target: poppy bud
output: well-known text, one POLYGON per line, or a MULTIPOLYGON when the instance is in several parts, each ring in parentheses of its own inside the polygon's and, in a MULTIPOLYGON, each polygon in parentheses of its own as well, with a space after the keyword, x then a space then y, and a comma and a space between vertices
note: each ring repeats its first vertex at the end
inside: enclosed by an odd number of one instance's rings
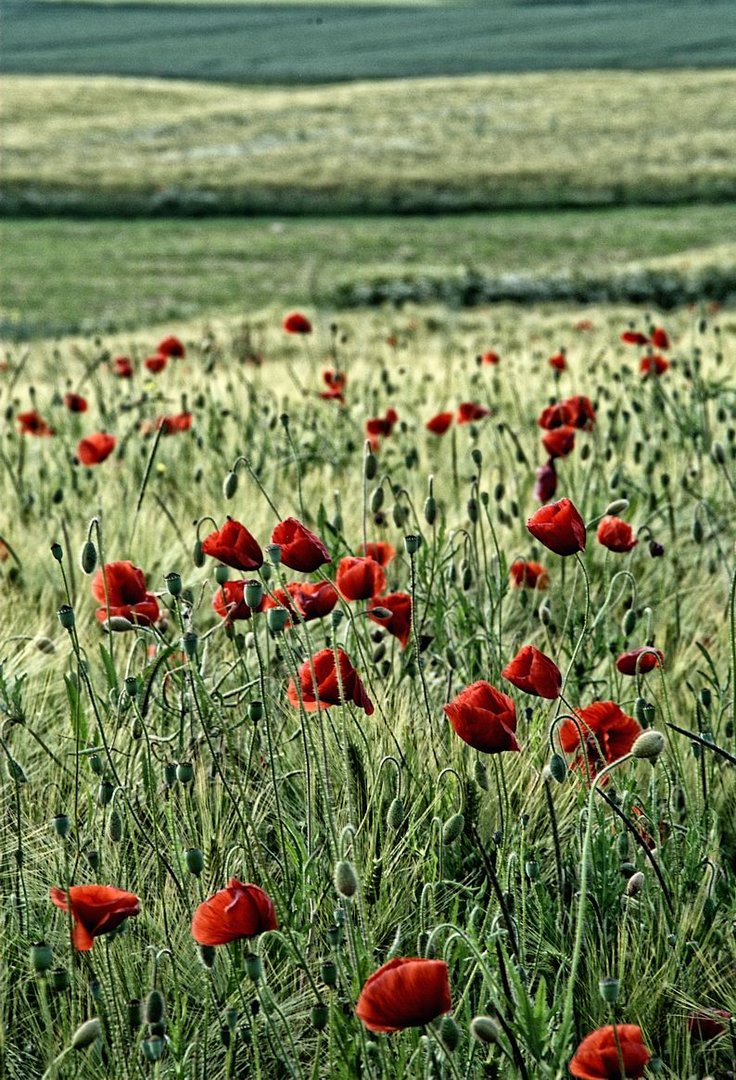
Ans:
POLYGON ((51 946, 43 940, 30 945, 30 954, 31 966, 36 973, 44 973, 51 969, 53 958, 51 946))
POLYGON ((141 1044, 143 1055, 146 1061, 158 1061, 162 1056, 165 1044, 163 1038, 159 1035, 149 1035, 141 1044))
POLYGON ((91 540, 87 540, 82 547, 80 557, 80 565, 83 572, 87 575, 92 574, 96 567, 97 563, 97 553, 95 545, 91 540))
POLYGON ((436 520, 437 514, 437 505, 435 497, 431 495, 425 500, 424 509, 424 513, 425 519, 429 525, 433 525, 436 520))
POLYGON ((456 813, 446 820, 443 826, 442 833, 442 841, 444 845, 449 845, 459 838, 463 831, 465 826, 465 820, 462 813, 456 813))
POLYGON ((172 572, 165 575, 164 580, 168 591, 171 596, 175 598, 181 595, 182 589, 182 579, 180 574, 176 572, 172 572))
POLYGON ((64 968, 57 968, 51 973, 50 980, 51 985, 54 991, 59 992, 63 992, 69 989, 70 983, 70 979, 68 971, 64 968))
POLYGON ((203 871, 204 865, 204 859, 202 851, 197 848, 189 848, 185 854, 185 860, 188 871, 195 877, 199 877, 203 871))
POLYGON ((322 1031, 327 1025, 329 1018, 329 1011, 328 1007, 325 1003, 319 1002, 312 1007, 311 1014, 311 1021, 313 1026, 316 1031, 322 1031))
POLYGON ((358 886, 358 882, 357 875, 353 866, 349 861, 341 860, 336 865, 334 875, 334 882, 335 888, 338 894, 346 898, 351 898, 357 892, 358 886))
POLYGON ((152 989, 147 996, 145 1001, 143 1013, 145 1022, 150 1025, 155 1024, 159 1024, 163 1019, 165 1011, 165 1000, 163 994, 157 989, 152 989))
POLYGON ((71 631, 75 625, 75 615, 74 610, 69 604, 64 604, 57 610, 57 616, 62 627, 68 631, 71 631))
POLYGON ((127 1009, 129 1030, 133 1035, 140 1027, 142 1022, 141 1005, 140 999, 135 998, 128 1001, 127 1009))
POLYGON ((226 500, 232 499, 237 491, 238 483, 237 473, 233 471, 227 474, 223 482, 223 495, 226 500))
POLYGON ((53 829, 57 836, 63 839, 69 834, 71 824, 68 815, 62 813, 54 816, 51 823, 53 829))
POLYGON ((640 871, 633 874, 629 879, 626 886, 625 892, 628 897, 637 897, 641 892, 645 883, 645 875, 640 871))
POLYGON ((215 569, 214 576, 218 585, 223 585, 229 580, 229 570, 227 566, 219 565, 215 569))
POLYGON ((472 571, 469 563, 465 562, 462 568, 462 586, 464 591, 468 591, 472 584, 472 571))
POLYGON ((246 973, 252 981, 257 982, 261 980, 263 976, 263 965, 260 957, 254 953, 250 952, 245 955, 244 961, 246 973))
POLYGON ((375 514, 382 508, 384 501, 384 491, 382 485, 373 490, 370 500, 370 506, 371 512, 375 514))
POLYGON ((607 975, 599 981, 599 991, 604 1002, 610 1004, 614 1004, 618 1000, 620 985, 619 980, 607 975))
POLYGON ((267 610, 267 624, 270 631, 275 634, 283 631, 288 620, 289 614, 285 608, 281 607, 274 607, 267 610))
POLYGON ((63 558, 63 550, 60 544, 56 542, 52 543, 50 548, 52 556, 57 562, 61 562, 63 558))
POLYGON ((387 821, 388 827, 395 831, 399 829, 404 822, 405 814, 405 810, 403 802, 400 797, 396 797, 392 801, 389 807, 387 815, 387 821))
POLYGON ((100 861, 100 857, 99 852, 95 849, 89 849, 85 854, 88 864, 93 871, 97 871, 99 869, 100 861))
POLYGON ((263 704, 259 699, 254 701, 250 702, 248 709, 249 709, 249 717, 252 722, 255 723, 259 722, 262 718, 264 713, 263 704))
POLYGON ((460 1039, 460 1030, 455 1020, 449 1016, 443 1016, 439 1023, 439 1037, 449 1051, 454 1051, 458 1046, 460 1039))
POLYGON ((177 768, 176 763, 169 762, 164 765, 164 782, 167 788, 172 788, 176 781, 177 768))
POLYGON ((722 443, 716 441, 712 444, 711 451, 711 456, 714 463, 721 466, 725 465, 726 459, 725 449, 722 443))
POLYGON ((649 551, 652 558, 662 557, 664 553, 664 546, 656 541, 652 540, 649 545, 649 551))
POLYGON ((369 445, 365 444, 367 448, 364 460, 364 474, 366 479, 371 480, 375 478, 378 468, 378 460, 374 453, 369 449, 369 445))
POLYGON ((101 806, 105 806, 109 804, 112 798, 114 791, 114 786, 109 780, 105 778, 99 784, 97 795, 97 803, 101 806))
POLYGON ((188 784, 193 780, 194 774, 193 766, 191 762, 182 762, 177 764, 176 769, 176 777, 179 782, 183 784, 188 784))
POLYGON ((207 945, 197 945, 197 951, 198 957, 203 966, 208 970, 213 968, 216 956, 216 950, 215 946, 207 945))
POLYGON ((694 542, 699 545, 703 542, 704 533, 702 524, 699 518, 696 516, 693 521, 692 530, 692 537, 694 542))
POLYGON ((661 732, 651 729, 638 736, 633 745, 631 751, 632 755, 638 759, 649 760, 654 764, 664 749, 665 745, 665 739, 661 732))
POLYGON ((651 703, 642 698, 637 698, 635 704, 635 714, 636 718, 642 727, 647 728, 651 727, 656 714, 655 706, 651 703))
POLYGON ((392 511, 392 515, 394 523, 397 528, 401 528, 405 523, 408 517, 408 510, 398 502, 395 502, 392 511))
POLYGON ((204 566, 205 562, 205 555, 202 549, 202 541, 196 538, 193 548, 192 556, 195 567, 200 568, 204 566))
POLYGON ((245 582, 244 595, 245 603, 252 611, 256 611, 261 605, 263 598, 263 587, 259 580, 249 580, 245 582))
POLYGON ((71 1046, 74 1050, 82 1051, 94 1043, 101 1036, 101 1027, 99 1019, 94 1018, 85 1022, 77 1028, 72 1037, 71 1046))
POLYGON ((477 1041, 487 1044, 494 1044, 498 1042, 500 1033, 499 1025, 491 1018, 487 1016, 477 1016, 471 1021, 470 1028, 471 1034, 477 1041))
POLYGON ((378 663, 384 658, 386 651, 386 647, 385 642, 380 642, 376 648, 373 653, 373 657, 372 658, 374 663, 378 663))
POLYGON ((181 638, 181 644, 186 655, 190 660, 196 657, 198 641, 198 635, 193 630, 187 630, 181 638))
POLYGON ((622 622, 622 629, 624 637, 628 637, 633 631, 636 625, 637 620, 636 611, 632 608, 626 612, 622 622))
POLYGON ((474 764, 474 778, 479 787, 484 791, 489 791, 489 783, 487 769, 483 761, 476 757, 474 764))
POLYGON ((549 764, 549 770, 552 777, 555 781, 561 784, 565 781, 568 771, 567 765, 563 756, 558 753, 554 753, 550 759, 549 764))
POLYGON ((703 687, 700 692, 700 701, 704 709, 709 710, 712 702, 712 694, 710 688, 706 687, 703 687))
POLYGON ((108 825, 108 835, 111 841, 117 843, 121 841, 123 832, 123 822, 120 813, 114 808, 110 815, 108 825))
POLYGON ((629 504, 629 500, 625 498, 621 498, 613 501, 607 506, 604 516, 618 516, 628 508, 629 504))

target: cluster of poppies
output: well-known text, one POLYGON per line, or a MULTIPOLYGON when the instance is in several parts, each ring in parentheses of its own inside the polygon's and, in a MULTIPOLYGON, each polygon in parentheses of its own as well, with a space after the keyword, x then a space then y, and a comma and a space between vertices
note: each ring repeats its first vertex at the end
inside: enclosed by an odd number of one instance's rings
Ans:
POLYGON ((548 461, 537 469, 534 491, 535 498, 542 503, 546 502, 555 495, 557 487, 557 477, 555 461, 570 454, 574 448, 577 431, 591 432, 595 424, 595 410, 589 398, 581 394, 557 402, 543 409, 538 420, 539 427, 543 429, 542 444, 548 456, 548 461))
POLYGON ((428 431, 438 436, 446 433, 454 420, 461 425, 480 421, 491 414, 491 408, 476 402, 463 402, 458 405, 456 412, 448 411, 437 414, 426 422, 425 426, 428 431))
POLYGON ((658 350, 670 350, 670 340, 665 328, 651 326, 647 334, 630 328, 620 335, 622 341, 627 344, 639 347, 647 347, 647 352, 640 358, 640 372, 645 375, 660 376, 669 369, 669 360, 658 350))

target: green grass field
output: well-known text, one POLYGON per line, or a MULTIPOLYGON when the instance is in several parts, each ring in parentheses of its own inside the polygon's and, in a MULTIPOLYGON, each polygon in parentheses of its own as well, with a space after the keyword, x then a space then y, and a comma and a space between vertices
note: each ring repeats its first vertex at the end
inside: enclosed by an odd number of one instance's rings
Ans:
POLYGON ((114 79, 5 77, 2 84, 5 111, 4 212, 118 214, 427 212, 536 206, 608 205, 733 199, 736 192, 736 73, 685 71, 677 75, 592 72, 491 76, 280 90, 114 79))
POLYGON ((341 284, 361 285, 380 277, 397 278, 435 274, 450 278, 465 266, 496 279, 514 271, 552 282, 564 275, 617 273, 635 263, 685 271, 730 265, 734 252, 715 243, 736 232, 736 210, 730 206, 682 208, 652 208, 440 217, 371 218, 152 220, 122 221, 16 220, 0 222, 3 255, 2 338, 21 338, 93 330, 128 329, 224 312, 249 316, 262 309, 300 303, 329 303, 341 284))

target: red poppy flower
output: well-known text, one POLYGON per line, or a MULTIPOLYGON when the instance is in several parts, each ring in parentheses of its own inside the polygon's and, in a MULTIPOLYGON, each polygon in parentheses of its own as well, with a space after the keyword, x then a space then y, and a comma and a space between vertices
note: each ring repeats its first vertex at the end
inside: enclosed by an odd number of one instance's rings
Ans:
MULTIPOLYGON (((614 701, 593 702, 587 707, 575 711, 584 735, 584 751, 587 757, 591 775, 595 776, 601 767, 618 760, 629 752, 642 729, 635 719, 625 714, 614 701)), ((573 720, 566 720, 559 728, 560 745, 568 753, 580 748, 580 736, 573 720)), ((576 765, 583 764, 579 753, 576 765)))
MULTIPOLYGON (((327 648, 315 654, 310 661, 305 661, 299 670, 299 680, 303 704, 307 712, 349 702, 353 703, 370 715, 374 712, 374 706, 347 655, 341 650, 337 650, 340 676, 339 681, 333 649, 327 648), (312 672, 313 665, 316 684, 316 693, 312 672), (340 680, 342 684, 342 697, 340 691, 340 680)), ((300 704, 293 678, 289 683, 287 693, 290 703, 298 708, 300 704)))
POLYGON ((385 568, 393 559, 396 553, 394 547, 389 543, 385 541, 372 541, 360 546, 359 550, 364 555, 375 560, 381 566, 385 568))
POLYGON ((640 365, 640 372, 645 375, 652 375, 659 376, 668 370, 669 366, 668 360, 660 354, 649 354, 641 358, 640 365))
POLYGON ((500 355, 494 351, 487 351, 481 355, 481 360, 482 364, 493 365, 497 365, 500 361, 500 355))
POLYGON ((82 465, 89 466, 101 463, 114 451, 116 444, 116 436, 105 433, 94 433, 78 441, 76 452, 76 457, 82 465))
POLYGON ((131 361, 128 357, 120 356, 113 359, 112 363, 113 367, 113 371, 116 376, 122 378, 131 378, 133 374, 133 366, 131 361))
POLYGON ((583 395, 577 395, 564 400, 562 404, 568 417, 567 423, 580 430, 591 431, 595 425, 596 417, 595 410, 592 403, 588 397, 583 395))
POLYGON ((519 751, 520 747, 515 735, 516 725, 515 705, 511 698, 485 681, 478 681, 464 689, 449 703, 442 707, 457 735, 475 749, 487 753, 498 753, 506 751, 519 751))
POLYGON ((549 357, 548 362, 549 366, 558 371, 564 371, 567 367, 567 362, 565 352, 561 350, 557 353, 549 357))
POLYGON ((278 523, 272 533, 271 542, 280 546, 282 564, 298 572, 311 573, 323 564, 331 562, 331 558, 323 542, 300 522, 292 516, 278 523))
POLYGON ((295 312, 284 317, 282 325, 284 330, 288 333, 295 334, 309 334, 312 330, 312 325, 308 318, 301 313, 295 312))
POLYGON ((332 369, 327 369, 322 372, 322 377, 329 390, 334 391, 341 391, 345 388, 347 380, 347 376, 345 372, 332 369))
POLYGON ((640 1028, 631 1024, 617 1024, 615 1033, 612 1025, 608 1025, 589 1034, 579 1045, 569 1065, 570 1074, 580 1080, 621 1080, 622 1075, 619 1057, 619 1046, 624 1069, 623 1076, 630 1080, 638 1080, 643 1074, 651 1055, 645 1046, 640 1028))
POLYGON ((222 527, 208 535, 202 542, 202 552, 237 570, 248 572, 259 569, 263 562, 263 555, 257 541, 242 524, 228 517, 222 527))
POLYGON ((353 557, 349 556, 342 559, 339 564, 336 575, 336 586, 346 599, 350 601, 355 601, 368 599, 383 591, 386 585, 386 577, 383 568, 370 557, 353 557))
POLYGON ((88 407, 87 401, 82 395, 75 393, 69 392, 64 395, 63 402, 68 411, 75 413, 82 413, 87 411, 88 407))
POLYGON ((562 684, 562 677, 559 669, 553 661, 534 646, 525 644, 500 674, 519 689, 528 694, 555 701, 559 696, 562 684))
POLYGON ((267 931, 278 929, 278 925, 272 900, 264 890, 256 885, 243 883, 233 876, 225 887, 200 904, 194 912, 191 925, 192 936, 198 944, 212 946, 223 945, 244 938, 251 938, 267 931))
POLYGON ((192 412, 183 412, 178 414, 158 417, 155 423, 157 428, 163 428, 163 435, 169 435, 177 433, 189 431, 192 425, 192 412))
POLYGON ((732 1018, 732 1014, 726 1010, 718 1009, 694 1010, 687 1018, 687 1029, 692 1040, 696 1042, 708 1041, 717 1037, 724 1033, 728 1026, 727 1022, 732 1018))
POLYGON ((527 529, 538 541, 555 553, 562 556, 568 556, 585 550, 586 542, 586 529, 582 518, 570 499, 563 498, 557 502, 541 507, 527 521, 527 529))
POLYGON ((542 441, 545 451, 549 454, 552 459, 566 456, 574 449, 576 430, 574 427, 562 426, 550 431, 546 431, 542 437, 542 441))
POLYGON ((457 424, 465 424, 481 420, 491 414, 491 409, 481 404, 470 402, 465 402, 458 405, 457 416, 457 424))
POLYGON ((55 432, 53 428, 47 423, 37 410, 33 410, 17 414, 16 418, 19 423, 19 430, 21 434, 29 434, 37 436, 52 436, 55 432))
POLYGON ((624 553, 632 550, 638 541, 631 526, 620 518, 607 514, 600 522, 597 531, 597 538, 600 544, 615 553, 624 553))
POLYGON ((451 412, 441 412, 426 422, 425 426, 427 430, 436 435, 444 435, 452 424, 454 414, 451 412))
POLYGON ((365 431, 368 436, 387 436, 391 434, 398 419, 398 414, 395 409, 389 408, 384 417, 378 417, 367 419, 365 423, 365 431))
POLYGON ((550 458, 545 464, 537 468, 534 489, 534 496, 536 500, 542 503, 546 502, 555 495, 557 487, 557 476, 554 463, 554 459, 550 458))
POLYGON ((635 676, 638 670, 639 674, 644 674, 652 670, 664 661, 662 651, 643 646, 620 655, 616 661, 616 667, 619 672, 628 676, 635 676))
POLYGON ((372 610, 368 610, 368 618, 387 629, 390 634, 398 639, 402 648, 406 647, 411 631, 411 596, 407 593, 399 592, 373 597, 372 607, 384 608, 391 612, 390 616, 382 617, 374 614, 372 610))
POLYGON ((538 426, 549 431, 564 426, 573 426, 574 414, 572 409, 568 406, 566 402, 558 402, 544 408, 541 413, 538 419, 538 426))
POLYGON ((75 948, 80 951, 89 951, 93 946, 94 938, 113 931, 118 928, 126 918, 138 915, 140 911, 140 901, 136 895, 111 886, 94 885, 70 886, 68 893, 56 887, 50 888, 50 897, 55 906, 68 913, 70 904, 74 923, 72 939, 75 948))
POLYGON ((411 1027, 421 1027, 450 1010, 452 1006, 447 965, 444 961, 420 958, 393 958, 369 977, 361 990, 355 1009, 356 1014, 369 1031, 388 1033, 411 1027))
POLYGON ((651 331, 651 344, 657 349, 661 349, 668 350, 670 347, 670 340, 668 335, 664 328, 656 327, 651 331))
POLYGON ((170 358, 183 358, 185 355, 185 349, 184 345, 178 337, 170 335, 161 340, 157 347, 157 353, 170 358))
POLYGON ((524 587, 541 590, 547 589, 549 582, 549 574, 541 564, 531 561, 515 560, 508 569, 513 587, 524 587))
POLYGON ((102 568, 98 570, 91 582, 91 591, 93 596, 101 606, 96 612, 97 619, 102 623, 110 617, 122 617, 141 626, 148 626, 159 618, 159 606, 156 597, 147 591, 144 573, 129 561, 119 561, 104 565, 104 577, 102 568))
MULTIPOLYGON (((246 582, 242 580, 228 580, 218 587, 213 597, 212 606, 218 615, 229 623, 238 620, 246 620, 251 618, 252 610, 245 602, 244 596, 246 582)), ((263 610, 264 606, 263 600, 257 611, 263 610)))
POLYGON ((338 592, 330 582, 321 581, 314 583, 292 583, 287 587, 289 593, 305 621, 321 618, 330 613, 334 608, 338 600, 338 592))
POLYGON ((168 362, 168 357, 162 354, 156 354, 151 356, 150 356, 144 360, 144 365, 149 372, 153 373, 158 373, 164 369, 168 362))
POLYGON ((640 332, 631 330, 628 330, 619 335, 622 342, 633 345, 640 346, 647 344, 649 340, 648 336, 640 332))

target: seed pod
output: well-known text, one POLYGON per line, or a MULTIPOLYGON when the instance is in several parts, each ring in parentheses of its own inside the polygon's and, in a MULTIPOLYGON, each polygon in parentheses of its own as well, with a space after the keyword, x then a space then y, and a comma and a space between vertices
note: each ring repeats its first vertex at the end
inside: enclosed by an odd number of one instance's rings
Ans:
POLYGON ((329 1011, 328 1007, 325 1003, 319 1002, 311 1008, 311 1019, 312 1025, 316 1031, 322 1031, 327 1025, 329 1018, 329 1011))
POLYGON ((185 860, 188 871, 194 876, 198 878, 204 870, 204 859, 202 851, 198 848, 189 848, 185 854, 185 860))
POLYGON ((248 952, 244 959, 245 969, 247 974, 252 981, 257 982, 261 980, 263 976, 263 966, 261 958, 256 953, 248 952))
POLYGON ((198 636, 194 630, 188 630, 181 636, 181 643, 184 653, 189 659, 193 659, 196 657, 198 641, 198 636))
POLYGON ((68 971, 64 968, 57 968, 51 973, 50 980, 52 989, 57 992, 63 992, 69 989, 70 983, 70 977, 68 971))
POLYGON ((51 947, 46 941, 40 941, 31 945, 30 950, 30 960, 33 971, 40 974, 50 970, 53 962, 53 956, 51 947))
POLYGON ((144 1039, 141 1045, 144 1058, 148 1061, 156 1062, 162 1057, 165 1045, 163 1038, 158 1035, 150 1035, 144 1039))
POLYGON ((610 1004, 614 1004, 618 1000, 620 985, 619 980, 610 976, 605 976, 599 982, 599 991, 604 1002, 610 1004))
POLYGON ((256 580, 248 580, 245 585, 244 592, 244 597, 246 605, 253 611, 259 608, 263 599, 263 587, 260 581, 256 580))
POLYGON ((98 805, 105 806, 109 804, 112 798, 114 791, 114 786, 107 778, 103 778, 98 786, 97 799, 98 805))
POLYGON ((274 607, 267 610, 267 625, 269 630, 274 634, 283 632, 288 620, 288 611, 282 607, 274 607))
POLYGON ((409 534, 404 537, 404 546, 407 554, 412 555, 416 554, 421 546, 422 539, 420 535, 416 534, 409 534))
POLYGON ((465 822, 464 815, 461 813, 454 814, 444 823, 442 831, 442 841, 444 845, 448 846, 458 839, 464 830, 465 822))
POLYGON ((257 723, 263 718, 264 712, 263 703, 259 700, 250 701, 248 708, 249 718, 253 723, 257 723))
POLYGON ((164 772, 164 782, 167 788, 172 788, 176 781, 177 766, 176 763, 169 762, 164 765, 163 774, 164 772))
POLYGON ((87 540, 82 547, 80 555, 80 566, 84 574, 91 575, 95 570, 97 563, 97 551, 95 545, 91 540, 87 540))
POLYGON ((182 579, 180 574, 176 572, 170 572, 165 575, 164 579, 169 595, 175 598, 181 595, 182 591, 182 579))
POLYGON ((57 836, 63 839, 67 837, 70 831, 71 823, 67 814, 62 813, 54 816, 51 823, 53 829, 57 836))
POLYGON ((181 762, 177 764, 176 771, 176 777, 179 782, 183 784, 188 784, 193 780, 194 774, 193 764, 190 762, 181 762))
POLYGON ((74 609, 69 605, 64 603, 57 611, 57 616, 61 626, 68 631, 71 631, 75 625, 75 616, 74 609))

